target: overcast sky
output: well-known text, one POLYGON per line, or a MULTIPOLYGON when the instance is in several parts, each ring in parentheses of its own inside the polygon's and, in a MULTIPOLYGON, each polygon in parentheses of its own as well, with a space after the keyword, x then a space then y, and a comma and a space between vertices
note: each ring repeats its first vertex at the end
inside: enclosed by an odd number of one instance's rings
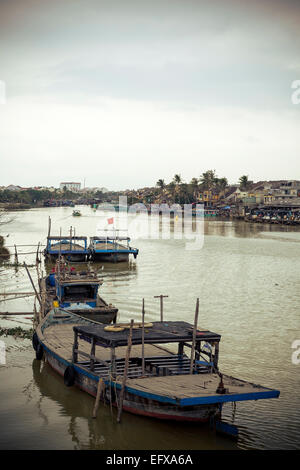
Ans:
POLYGON ((0 185, 12 184, 58 186, 61 181, 86 181, 86 186, 104 186, 110 189, 135 188, 154 185, 160 177, 168 181, 178 172, 187 181, 208 169, 215 169, 219 177, 226 176, 232 184, 244 173, 252 179, 300 179, 300 105, 291 104, 292 82, 300 79, 300 0, 209 0, 0 0, 0 80, 6 84, 6 104, 0 104, 0 185))

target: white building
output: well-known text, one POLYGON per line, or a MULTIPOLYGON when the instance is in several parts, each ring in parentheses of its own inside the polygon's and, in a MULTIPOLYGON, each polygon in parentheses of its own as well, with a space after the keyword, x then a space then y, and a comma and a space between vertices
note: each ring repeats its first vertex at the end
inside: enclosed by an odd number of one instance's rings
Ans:
POLYGON ((67 190, 75 192, 80 191, 81 185, 81 183, 73 182, 61 182, 60 185, 60 190, 64 190, 65 187, 67 190))

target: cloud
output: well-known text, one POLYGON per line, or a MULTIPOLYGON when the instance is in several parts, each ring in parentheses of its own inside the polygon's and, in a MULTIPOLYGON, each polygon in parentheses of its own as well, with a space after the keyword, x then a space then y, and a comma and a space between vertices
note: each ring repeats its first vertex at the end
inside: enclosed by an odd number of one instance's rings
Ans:
POLYGON ((140 186, 153 183, 160 177, 168 178, 180 171, 187 179, 213 167, 233 181, 246 171, 252 178, 293 177, 299 173, 299 153, 298 124, 300 108, 291 105, 291 83, 300 77, 299 51, 300 47, 300 3, 292 0, 231 1, 161 0, 148 1, 54 0, 50 2, 34 0, 0 0, 0 79, 6 82, 7 106, 0 108, 0 156, 5 159, 6 173, 2 176, 12 182, 17 176, 35 184, 43 181, 52 184, 58 178, 57 169, 67 178, 80 179, 81 174, 92 179, 89 184, 109 187, 140 186), (22 170, 22 161, 26 161, 30 176, 22 170))

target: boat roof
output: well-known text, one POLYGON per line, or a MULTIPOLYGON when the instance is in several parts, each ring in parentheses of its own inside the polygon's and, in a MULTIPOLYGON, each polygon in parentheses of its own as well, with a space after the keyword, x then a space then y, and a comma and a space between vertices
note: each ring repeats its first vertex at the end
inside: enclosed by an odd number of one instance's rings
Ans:
MULTIPOLYGON (((144 343, 147 344, 181 342, 191 342, 193 333, 193 325, 183 321, 174 321, 162 322, 153 322, 151 327, 145 327, 144 343)), ((80 325, 73 328, 80 336, 80 338, 89 342, 93 337, 97 344, 103 347, 115 347, 126 346, 128 342, 129 328, 119 332, 105 331, 105 325, 80 326, 80 325)), ((221 335, 209 331, 198 327, 196 339, 199 340, 220 342, 221 335)), ((132 330, 132 344, 134 345, 142 343, 142 328, 132 330)))
POLYGON ((104 282, 103 281, 97 277, 97 273, 93 272, 81 273, 82 272, 76 273, 68 273, 62 272, 60 276, 56 278, 57 282, 62 285, 65 284, 91 284, 100 285, 104 282))
POLYGON ((87 240, 87 237, 85 236, 51 236, 47 237, 47 240, 87 240))
POLYGON ((90 237, 90 240, 93 241, 103 241, 108 239, 109 240, 130 240, 130 238, 128 237, 121 236, 115 235, 117 236, 112 236, 94 237, 90 237))

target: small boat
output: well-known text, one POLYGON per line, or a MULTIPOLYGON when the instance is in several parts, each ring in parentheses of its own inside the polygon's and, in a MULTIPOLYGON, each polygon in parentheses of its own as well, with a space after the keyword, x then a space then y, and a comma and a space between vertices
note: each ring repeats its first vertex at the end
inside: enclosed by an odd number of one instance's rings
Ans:
POLYGON ((42 293, 45 289, 45 304, 42 311, 47 314, 53 307, 53 302, 57 302, 59 306, 82 317, 103 323, 109 323, 116 320, 118 309, 111 304, 107 304, 103 298, 99 296, 99 288, 103 282, 98 278, 96 273, 92 271, 77 271, 73 268, 71 268, 62 260, 57 262, 56 266, 49 275, 41 279, 40 284, 40 289, 42 293))
POLYGON ((130 239, 128 236, 121 236, 114 234, 111 235, 94 237, 90 237, 90 243, 89 247, 91 259, 94 261, 104 261, 117 262, 128 261, 129 255, 132 254, 136 260, 139 250, 136 248, 134 248, 129 245, 130 239))
POLYGON ((78 210, 73 210, 73 211, 72 215, 75 216, 81 216, 82 215, 80 211, 78 210))
POLYGON ((202 328, 194 330, 192 325, 183 321, 161 321, 140 325, 117 324, 108 327, 78 316, 69 310, 58 308, 51 310, 38 326, 33 337, 33 346, 36 351, 36 358, 40 359, 44 356, 48 364, 63 377, 66 386, 74 385, 91 395, 111 404, 124 410, 131 413, 159 419, 194 422, 209 422, 220 419, 223 403, 274 398, 279 397, 279 391, 248 382, 220 373, 218 365, 220 335, 202 328), (132 345, 130 352, 128 339, 131 335, 132 345))
POLYGON ((79 262, 86 261, 89 255, 89 250, 87 246, 87 237, 69 236, 47 236, 47 242, 46 247, 43 253, 47 260, 52 261, 56 260, 61 254, 68 261, 74 262, 78 261, 79 262))

